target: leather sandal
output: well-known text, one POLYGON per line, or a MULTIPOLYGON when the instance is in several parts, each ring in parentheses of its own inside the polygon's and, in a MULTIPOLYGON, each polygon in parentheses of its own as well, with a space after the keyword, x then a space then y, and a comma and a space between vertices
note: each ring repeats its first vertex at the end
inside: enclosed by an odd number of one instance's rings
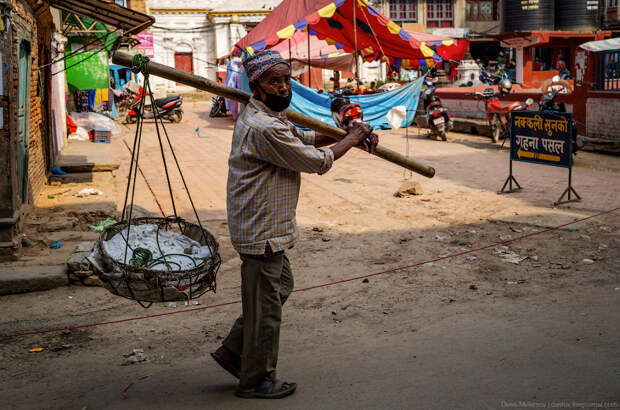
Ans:
POLYGON ((295 392, 297 386, 296 383, 290 383, 279 380, 273 380, 269 378, 265 378, 259 385, 257 385, 255 390, 251 390, 249 391, 241 389, 236 389, 235 395, 242 398, 252 398, 275 399, 285 398, 295 392))

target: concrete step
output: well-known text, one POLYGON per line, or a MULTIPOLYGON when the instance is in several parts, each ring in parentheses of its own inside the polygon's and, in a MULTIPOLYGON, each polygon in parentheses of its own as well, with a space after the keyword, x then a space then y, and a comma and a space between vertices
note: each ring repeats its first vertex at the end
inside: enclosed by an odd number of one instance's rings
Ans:
MULTIPOLYGON (((456 132, 472 134, 477 135, 487 136, 491 137, 491 132, 489 124, 486 120, 463 118, 457 117, 453 117, 453 127, 452 131, 456 132)), ((425 116, 418 114, 415 119, 415 123, 422 127, 428 128, 428 122, 425 116)))
POLYGON ((60 166, 62 170, 68 173, 83 173, 98 172, 113 171, 119 168, 119 164, 113 163, 92 163, 88 162, 78 163, 66 162, 61 160, 56 162, 56 165, 60 166))
POLYGON ((66 264, 47 266, 43 265, 23 266, 12 266, 9 264, 0 266, 0 295, 5 295, 48 290, 58 287, 65 286, 69 284, 66 264))
POLYGON ((51 182, 59 182, 63 184, 72 183, 97 183, 105 181, 113 177, 111 172, 70 172, 64 175, 53 175, 49 178, 51 182))
POLYGON ((113 161, 110 154, 110 144, 94 143, 87 141, 72 141, 64 146, 55 163, 62 168, 65 172, 72 173, 86 173, 108 171, 112 171, 119 168, 119 164, 113 161))
POLYGON ((454 126, 452 131, 457 132, 486 136, 491 137, 491 130, 489 125, 487 121, 483 120, 463 118, 454 117, 453 120, 454 126))

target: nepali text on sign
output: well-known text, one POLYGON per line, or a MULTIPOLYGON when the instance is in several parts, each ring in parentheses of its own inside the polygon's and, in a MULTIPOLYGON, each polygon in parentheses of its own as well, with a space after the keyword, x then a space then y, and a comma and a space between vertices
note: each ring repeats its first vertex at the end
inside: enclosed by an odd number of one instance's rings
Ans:
POLYGON ((554 112, 517 111, 511 114, 511 159, 513 160, 568 167, 572 166, 572 140, 573 130, 571 114, 554 112))

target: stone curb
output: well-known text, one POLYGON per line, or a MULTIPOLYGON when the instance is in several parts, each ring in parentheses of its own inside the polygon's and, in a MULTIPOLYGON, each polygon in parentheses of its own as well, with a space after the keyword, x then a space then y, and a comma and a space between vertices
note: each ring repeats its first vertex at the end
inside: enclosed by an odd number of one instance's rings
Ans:
POLYGON ((5 295, 48 290, 58 287, 69 285, 67 273, 67 265, 42 266, 37 265, 35 266, 14 266, 0 267, 0 295, 5 295))

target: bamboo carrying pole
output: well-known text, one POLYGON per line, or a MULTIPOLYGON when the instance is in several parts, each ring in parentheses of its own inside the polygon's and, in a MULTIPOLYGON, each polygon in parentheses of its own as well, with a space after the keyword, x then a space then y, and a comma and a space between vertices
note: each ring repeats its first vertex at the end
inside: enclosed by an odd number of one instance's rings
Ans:
MULTIPOLYGON (((243 91, 229 87, 196 75, 158 63, 149 62, 149 73, 169 80, 174 81, 216 94, 225 98, 237 101, 243 104, 247 104, 251 96, 243 91)), ((285 114, 292 122, 317 131, 337 141, 342 140, 347 133, 343 130, 329 125, 319 120, 307 116, 292 110, 288 109, 285 114)), ((377 146, 374 155, 429 178, 432 178, 435 174, 434 168, 421 164, 385 147, 377 146)), ((113 63, 131 68, 133 55, 115 51, 112 58, 113 63)))

